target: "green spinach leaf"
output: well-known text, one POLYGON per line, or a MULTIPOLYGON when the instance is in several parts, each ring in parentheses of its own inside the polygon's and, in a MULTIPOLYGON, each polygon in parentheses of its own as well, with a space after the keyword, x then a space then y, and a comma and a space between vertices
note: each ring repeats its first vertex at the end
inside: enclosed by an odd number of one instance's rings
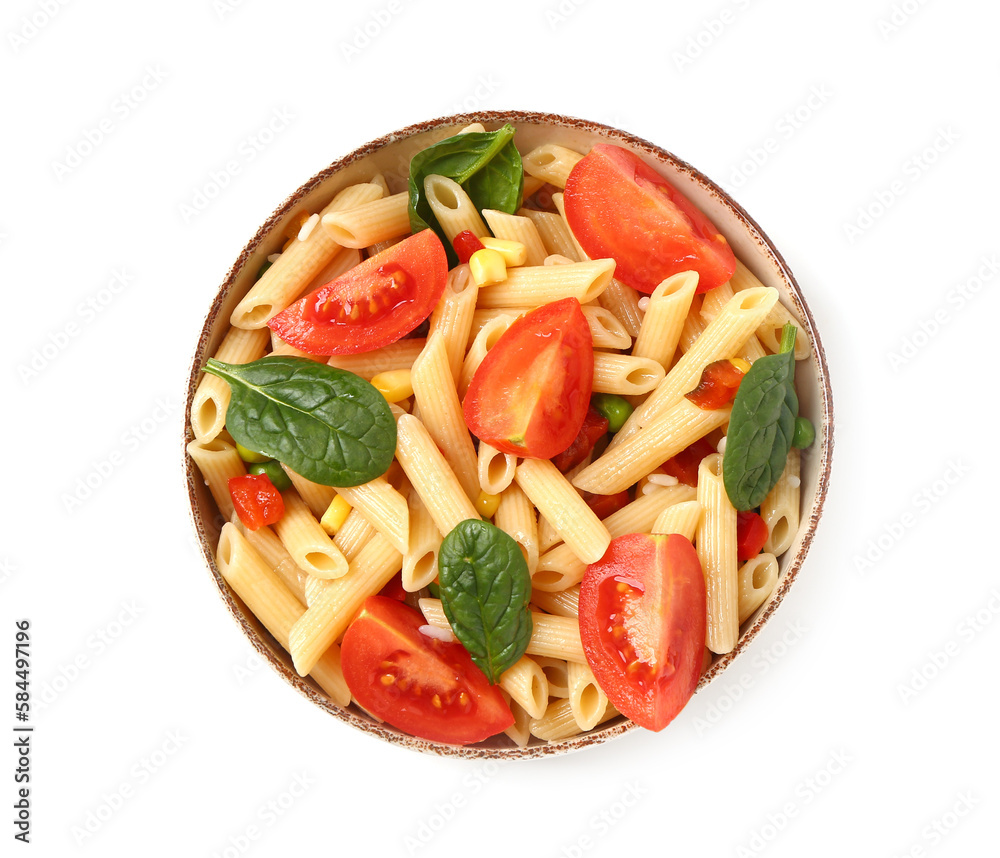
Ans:
POLYGON ((524 654, 533 630, 529 606, 531 591, 530 575, 519 545, 508 534, 486 521, 470 519, 460 523, 444 538, 438 555, 440 592, 444 610, 454 633, 492 684, 496 684, 502 674, 524 654))
POLYGON ((484 209, 494 209, 514 214, 521 205, 523 194, 523 168, 520 155, 513 141, 515 130, 507 124, 495 131, 459 134, 441 141, 421 151, 411 159, 408 191, 411 230, 414 234, 429 227, 437 233, 448 252, 450 265, 456 264, 457 258, 449 240, 435 218, 424 193, 423 180, 430 175, 444 175, 463 187, 480 212, 484 209))
POLYGON ((233 392, 226 416, 226 428, 238 443, 282 462, 312 482, 335 486, 360 485, 384 473, 392 462, 396 446, 396 426, 391 410, 382 395, 368 382, 354 374, 301 357, 268 356, 247 364, 226 364, 210 358, 204 370, 225 380, 233 392))
POLYGON ((795 363, 794 352, 796 328, 789 324, 783 328, 779 353, 762 357, 755 361, 741 383, 732 408, 723 461, 723 480, 729 500, 737 510, 746 511, 759 506, 781 476, 792 442, 798 410, 798 401, 794 386, 795 363))

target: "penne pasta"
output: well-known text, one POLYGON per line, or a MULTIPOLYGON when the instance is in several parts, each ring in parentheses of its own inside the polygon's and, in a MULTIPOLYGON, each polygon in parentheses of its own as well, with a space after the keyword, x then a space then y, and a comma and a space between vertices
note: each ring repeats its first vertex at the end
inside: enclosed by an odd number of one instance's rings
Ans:
POLYGON ((779 572, 778 563, 775 555, 768 553, 761 553, 746 561, 738 570, 738 621, 741 625, 758 609, 776 588, 779 572))
MULTIPOLYGON (((208 442, 218 436, 225 426, 226 413, 231 396, 230 387, 223 379, 206 373, 202 376, 191 404, 191 427, 197 441, 208 442)), ((264 356, 269 337, 267 329, 247 330, 232 327, 227 333, 214 356, 217 361, 232 364, 246 364, 264 356)))
POLYGON ((737 569, 736 512, 729 500, 723 484, 721 454, 713 454, 704 459, 699 467, 697 493, 703 512, 696 534, 695 547, 705 575, 707 603, 706 645, 713 652, 719 654, 730 652, 735 646, 739 635, 737 569))
POLYGON ((322 227, 333 241, 346 248, 363 248, 410 233, 410 227, 407 192, 379 198, 347 210, 329 212, 322 217, 322 227))
POLYGON ((778 556, 790 548, 799 528, 801 454, 797 448, 791 448, 784 469, 778 481, 765 498, 760 507, 760 513, 768 529, 768 538, 764 546, 764 550, 778 556))

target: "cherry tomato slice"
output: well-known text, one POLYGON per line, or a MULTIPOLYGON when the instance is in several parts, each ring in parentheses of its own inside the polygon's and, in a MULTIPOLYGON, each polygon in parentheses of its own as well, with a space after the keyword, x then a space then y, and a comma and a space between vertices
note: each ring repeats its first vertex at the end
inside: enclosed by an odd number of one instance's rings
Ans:
POLYGON ((759 514, 753 511, 738 511, 737 516, 737 556, 739 562, 743 562, 755 556, 761 552, 769 536, 769 531, 766 523, 759 514))
POLYGON ((597 442, 607 434, 609 421, 591 405, 586 414, 580 431, 576 437, 566 449, 552 459, 553 463, 561 472, 565 473, 578 465, 585 460, 597 442))
POLYGON ((274 524, 284 516, 284 504, 282 496, 266 474, 261 473, 229 478, 228 488, 240 521, 250 530, 255 531, 264 525, 274 524))
POLYGON ((700 408, 707 410, 716 410, 724 407, 734 400, 745 373, 732 361, 727 359, 710 362, 704 369, 698 385, 684 396, 700 408))
POLYGON ((633 533, 613 539, 603 559, 588 567, 581 584, 579 610, 581 636, 586 658, 601 688, 618 710, 643 727, 657 731, 663 729, 680 711, 695 691, 702 669, 706 631, 706 590, 701 566, 692 543, 680 535, 654 535, 633 533))
POLYGON ((498 687, 492 686, 460 643, 443 641, 423 634, 419 629, 426 623, 420 612, 397 600, 373 595, 365 601, 361 611, 345 633, 341 646, 341 660, 344 677, 353 696, 364 709, 404 732, 431 741, 460 745, 479 742, 514 725, 513 716, 498 687))
POLYGON ((593 345, 589 326, 577 298, 567 298, 540 307, 517 319, 488 352, 472 379, 463 406, 466 423, 474 435, 503 452, 524 457, 550 459, 565 450, 579 434, 589 407, 593 378, 593 345))
POLYGON ((402 241, 371 257, 293 304, 270 320, 268 325, 279 338, 303 351, 318 355, 351 354, 370 351, 395 342, 412 331, 428 317, 442 296, 447 281, 448 265, 444 246, 432 230, 427 229, 402 241))
POLYGON ((598 144, 571 170, 564 192, 566 218, 579 243, 591 258, 613 258, 616 262, 615 277, 644 293, 651 293, 666 278, 683 271, 694 270, 699 274, 698 292, 705 292, 728 281, 735 270, 735 256, 727 241, 707 218, 679 191, 636 155, 626 149, 608 144, 598 144))

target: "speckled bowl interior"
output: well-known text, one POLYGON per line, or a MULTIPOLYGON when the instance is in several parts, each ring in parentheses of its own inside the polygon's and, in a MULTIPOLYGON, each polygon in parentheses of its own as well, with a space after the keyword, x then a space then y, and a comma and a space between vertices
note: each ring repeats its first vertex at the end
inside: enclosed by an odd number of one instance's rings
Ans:
MULTIPOLYGON (((417 124, 374 140, 331 164, 303 185, 275 210, 243 249, 215 295, 199 337, 188 381, 187 415, 206 360, 218 349, 234 307, 248 290, 266 257, 282 248, 284 229, 299 213, 320 211, 344 186, 366 180, 381 171, 393 192, 405 191, 410 159, 416 152, 476 120, 491 130, 509 121, 517 130, 515 141, 522 153, 547 141, 585 152, 597 142, 609 142, 631 149, 654 166, 705 212, 729 241, 739 259, 766 285, 776 288, 813 343, 813 356, 798 363, 796 381, 801 411, 817 428, 816 442, 803 456, 801 474, 802 513, 799 531, 790 549, 781 557, 779 582, 774 592, 745 624, 735 650, 715 660, 702 678, 699 689, 723 673, 769 619, 802 569, 824 504, 830 472, 833 443, 832 399, 824 349, 806 300, 778 250, 743 208, 700 172, 658 146, 617 129, 584 120, 531 112, 506 111, 449 116, 417 124)), ((502 735, 475 746, 459 747, 423 741, 401 733, 354 708, 344 710, 331 703, 311 680, 297 676, 286 651, 264 628, 227 585, 216 566, 214 554, 222 522, 208 489, 185 453, 185 470, 194 526, 210 572, 224 604, 261 656, 294 688, 339 720, 384 740, 424 752, 470 758, 522 759, 579 750, 638 728, 622 716, 576 738, 518 748, 502 735)))

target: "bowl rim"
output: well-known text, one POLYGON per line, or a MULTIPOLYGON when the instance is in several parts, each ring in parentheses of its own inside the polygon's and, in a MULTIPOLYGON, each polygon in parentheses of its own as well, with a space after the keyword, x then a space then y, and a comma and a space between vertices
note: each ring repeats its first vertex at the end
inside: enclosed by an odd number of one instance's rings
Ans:
POLYGON ((749 644, 774 613, 797 576, 811 547, 828 493, 834 443, 833 395, 826 355, 811 309, 786 261, 756 220, 712 179, 670 151, 639 136, 599 122, 561 114, 519 110, 490 110, 445 115, 417 122, 364 143, 317 172, 279 204, 243 248, 222 281, 207 314, 192 357, 185 398, 183 452, 190 515, 204 558, 223 604, 261 657, 286 681, 310 701, 351 726, 393 744, 433 755, 471 759, 522 760, 559 755, 597 744, 640 728, 623 715, 576 737, 521 747, 494 747, 484 744, 461 746, 436 743, 406 735, 359 712, 337 706, 306 677, 301 677, 286 665, 287 654, 234 593, 220 573, 199 506, 196 487, 201 478, 185 449, 193 437, 190 426, 191 408, 206 357, 206 351, 225 300, 252 255, 268 237, 273 229, 305 196, 350 165, 394 143, 428 132, 480 122, 488 126, 506 123, 556 126, 566 129, 576 129, 628 147, 682 172, 734 213, 783 279, 809 332, 818 384, 821 431, 817 432, 818 448, 809 454, 818 457, 817 487, 806 521, 800 523, 801 543, 782 573, 777 587, 743 633, 732 651, 717 657, 699 680, 696 693, 718 677, 749 644))

